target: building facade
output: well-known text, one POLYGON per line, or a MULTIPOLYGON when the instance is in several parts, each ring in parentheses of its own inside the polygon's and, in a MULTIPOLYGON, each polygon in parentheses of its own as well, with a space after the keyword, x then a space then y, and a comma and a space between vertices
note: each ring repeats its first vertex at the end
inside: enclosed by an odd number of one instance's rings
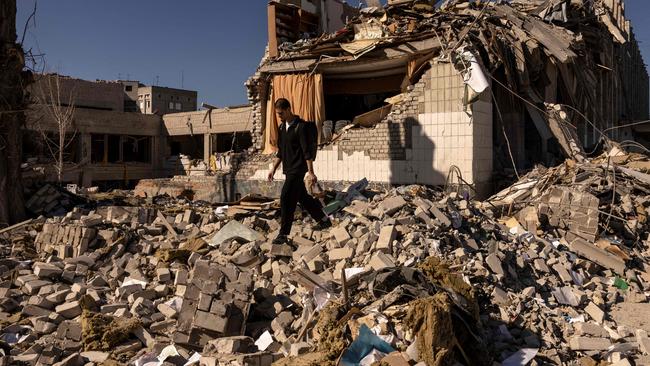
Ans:
POLYGON ((162 115, 171 113, 175 113, 193 111, 197 111, 197 92, 195 91, 155 86, 142 86, 138 88, 138 106, 141 112, 145 114, 155 114, 162 115))
POLYGON ((123 85, 124 95, 124 112, 139 112, 138 99, 138 89, 140 85, 139 81, 127 80, 118 80, 123 85))

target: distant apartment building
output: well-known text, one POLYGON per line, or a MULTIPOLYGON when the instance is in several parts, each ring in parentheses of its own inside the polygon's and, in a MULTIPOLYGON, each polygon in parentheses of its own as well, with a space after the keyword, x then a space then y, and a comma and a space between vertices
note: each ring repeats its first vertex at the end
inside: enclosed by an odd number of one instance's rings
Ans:
POLYGON ((138 105, 141 112, 145 114, 153 114, 162 115, 171 113, 188 112, 197 110, 197 92, 195 91, 156 86, 140 86, 138 89, 138 105))

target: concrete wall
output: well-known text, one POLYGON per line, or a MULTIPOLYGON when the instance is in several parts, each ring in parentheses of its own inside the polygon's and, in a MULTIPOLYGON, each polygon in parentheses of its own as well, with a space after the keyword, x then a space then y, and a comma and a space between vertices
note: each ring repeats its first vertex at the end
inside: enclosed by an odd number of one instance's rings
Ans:
POLYGON ((74 104, 77 108, 88 108, 108 110, 122 112, 124 109, 124 96, 123 87, 120 82, 104 81, 90 81, 62 76, 50 75, 37 75, 34 84, 30 85, 29 89, 35 97, 46 100, 41 102, 52 104, 49 92, 51 88, 55 96, 56 80, 58 76, 60 101, 61 105, 68 105, 72 97, 74 104))
POLYGON ((249 105, 241 107, 218 109, 213 109, 208 117, 207 111, 200 111, 177 113, 166 114, 162 117, 164 126, 166 133, 170 136, 212 133, 224 133, 249 131, 250 127, 250 121, 252 109, 249 105))
POLYGON ((345 27, 347 21, 353 18, 358 12, 356 9, 347 4, 347 3, 335 0, 325 0, 325 13, 326 19, 323 23, 325 33, 334 33, 345 27))
POLYGON ((123 80, 118 81, 123 85, 124 97, 124 112, 140 112, 138 102, 137 104, 138 98, 139 81, 123 80))
MULTIPOLYGON (((465 180, 476 185, 480 194, 489 188, 492 170, 492 104, 487 93, 477 102, 465 109, 462 103, 465 88, 462 78, 451 64, 434 64, 406 96, 404 101, 396 105, 390 115, 374 128, 349 130, 341 142, 319 151, 315 164, 316 173, 321 181, 354 181, 365 178, 375 182, 394 184, 409 184, 416 183, 432 185, 444 185, 451 166, 457 166, 465 180)), ((262 162, 247 179, 266 179, 270 163, 262 162)), ((277 173, 277 178, 282 179, 281 173, 277 173)))
POLYGON ((150 114, 155 113, 160 115, 197 110, 197 92, 195 91, 155 86, 148 86, 138 88, 138 105, 144 114, 150 114), (147 107, 146 99, 149 94, 150 107, 147 107), (174 104, 174 108, 170 108, 170 102, 174 104), (180 109, 176 108, 180 102, 180 109), (145 107, 141 108, 143 102, 145 107))

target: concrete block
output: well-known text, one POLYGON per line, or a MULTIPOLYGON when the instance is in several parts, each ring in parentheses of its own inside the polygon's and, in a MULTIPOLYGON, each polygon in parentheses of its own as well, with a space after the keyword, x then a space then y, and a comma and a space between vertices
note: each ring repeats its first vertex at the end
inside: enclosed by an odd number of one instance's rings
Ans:
POLYGON ((225 333, 226 329, 227 329, 228 319, 220 317, 214 314, 207 312, 197 310, 193 320, 193 324, 198 327, 209 330, 214 331, 221 333, 225 333))
POLYGON ((591 302, 585 307, 584 311, 588 313, 590 317, 596 321, 597 323, 602 324, 603 320, 604 320, 605 314, 597 305, 592 302, 591 302))
POLYGON ((391 216, 402 208, 408 204, 401 196, 396 196, 385 199, 380 203, 378 207, 382 212, 383 214, 391 216))
POLYGON ((606 349, 611 346, 611 342, 608 338, 590 337, 575 336, 570 339, 569 345, 571 350, 578 351, 602 351, 606 349))
POLYGON ((34 264, 34 274, 40 278, 55 278, 61 275, 63 271, 61 267, 48 263, 38 262, 34 264))
POLYGON ((344 226, 338 226, 338 227, 331 229, 330 233, 338 243, 342 245, 346 243, 347 241, 351 239, 351 237, 348 232, 344 226))
POLYGON ((395 267, 395 262, 392 256, 386 254, 382 252, 376 252, 371 258, 369 265, 372 269, 377 270, 388 267, 395 267))
POLYGON ((392 254, 392 244, 396 237, 397 233, 395 226, 391 225, 386 226, 382 227, 379 234, 379 238, 376 245, 376 250, 380 251, 387 254, 392 254))
POLYGON ((335 261, 343 259, 348 259, 352 258, 354 254, 354 250, 348 246, 344 246, 344 247, 330 250, 328 254, 330 262, 331 261, 335 261))
POLYGON ((57 313, 67 319, 71 319, 76 317, 80 315, 82 311, 79 301, 73 301, 71 302, 62 304, 56 307, 55 310, 57 313))

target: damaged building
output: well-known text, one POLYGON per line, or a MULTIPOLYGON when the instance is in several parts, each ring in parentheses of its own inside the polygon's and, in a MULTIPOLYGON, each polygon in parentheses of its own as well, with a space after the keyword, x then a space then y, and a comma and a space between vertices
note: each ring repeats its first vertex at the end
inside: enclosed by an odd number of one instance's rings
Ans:
MULTIPOLYGON (((205 189, 199 196, 215 201, 230 201, 251 192, 277 196, 282 182, 265 183, 276 148, 278 123, 272 101, 284 96, 293 104, 295 114, 318 125, 320 148, 315 162, 317 177, 326 186, 339 186, 365 178, 376 185, 422 184, 438 186, 453 185, 471 195, 485 196, 502 188, 539 164, 552 167, 568 158, 578 159, 601 148, 608 138, 631 148, 647 142, 647 128, 634 122, 648 119, 648 75, 622 1, 514 1, 510 3, 447 1, 437 5, 424 1, 395 1, 357 9, 338 1, 304 1, 271 1, 268 5, 268 47, 256 72, 246 83, 250 105, 196 112, 196 93, 157 87, 138 87, 136 107, 152 119, 148 138, 139 138, 137 123, 125 122, 135 139, 149 153, 135 156, 135 162, 148 164, 146 174, 121 173, 121 179, 158 178, 140 182, 143 195, 155 194, 168 187, 175 191, 205 189), (177 176, 205 176, 194 181, 186 178, 162 179, 177 176)), ((90 162, 124 163, 122 151, 105 147, 124 145, 118 138, 100 134, 90 143, 97 152, 90 162)), ((123 83, 131 108, 136 94, 123 83)), ((98 179, 81 179, 83 185, 98 179)))
POLYGON ((29 109, 23 149, 25 160, 23 176, 28 182, 59 181, 55 167, 62 161, 61 182, 87 187, 98 185, 108 187, 132 185, 143 179, 170 177, 176 175, 205 175, 207 169, 220 170, 229 169, 229 152, 246 150, 251 144, 248 129, 251 108, 247 106, 196 111, 197 92, 156 86, 145 86, 136 81, 89 81, 53 74, 43 74, 30 89, 33 102, 29 109), (198 159, 209 163, 196 168, 193 161, 198 159), (214 164, 209 164, 212 155, 214 164), (61 131, 64 136, 60 141, 61 131))
POLYGON ((278 123, 272 101, 285 96, 292 104, 296 114, 319 125, 321 147, 314 165, 320 181, 355 181, 364 178, 377 183, 438 185, 466 183, 471 193, 484 194, 499 188, 504 178, 510 179, 540 163, 549 166, 598 147, 602 136, 629 144, 646 141, 643 133, 626 125, 648 118, 648 75, 622 1, 513 1, 509 3, 447 1, 435 7, 429 1, 389 1, 385 7, 367 7, 346 16, 346 25, 334 31, 325 28, 317 13, 310 13, 311 2, 269 2, 269 47, 255 75, 246 83, 252 108, 252 142, 258 155, 245 164, 237 180, 257 180, 266 178, 276 146, 278 123), (297 26, 306 38, 285 31, 297 26))
POLYGON ((643 147, 648 105, 648 78, 621 3, 614 1, 545 1, 479 2, 445 1, 438 7, 422 1, 367 1, 370 7, 356 10, 337 0, 269 3, 270 45, 256 75, 247 82, 251 105, 217 108, 203 103, 205 110, 165 114, 138 112, 133 82, 91 82, 47 77, 48 91, 29 108, 24 175, 57 171, 59 182, 99 183, 147 175, 158 179, 141 179, 135 190, 73 189, 50 183, 26 191, 25 207, 31 218, 0 228, 0 365, 78 366, 87 365, 190 366, 376 365, 381 366, 650 366, 650 154, 643 147), (278 133, 272 102, 279 97, 291 98, 295 112, 317 124, 320 136, 316 174, 329 186, 309 193, 322 202, 331 224, 325 227, 298 210, 286 242, 278 243, 283 207, 275 193, 280 183, 265 180, 278 133), (486 199, 472 197, 506 184, 514 176, 516 181, 486 199), (57 142, 66 149, 55 151, 38 141, 57 142), (85 90, 83 98, 74 96, 74 87, 85 90))

